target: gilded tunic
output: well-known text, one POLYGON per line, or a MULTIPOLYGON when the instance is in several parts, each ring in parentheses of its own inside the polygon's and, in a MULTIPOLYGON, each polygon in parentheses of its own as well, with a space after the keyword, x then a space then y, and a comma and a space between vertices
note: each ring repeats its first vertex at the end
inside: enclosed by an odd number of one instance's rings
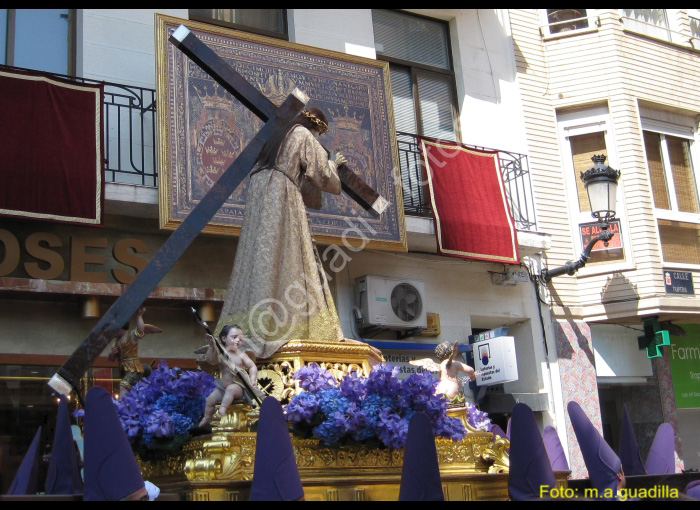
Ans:
POLYGON ((281 145, 274 168, 256 166, 252 171, 247 194, 246 208, 232 273, 216 334, 226 325, 238 324, 243 332, 242 350, 252 350, 257 357, 268 358, 290 339, 310 339, 328 341, 342 340, 343 335, 337 313, 310 229, 306 206, 321 208, 321 191, 340 194, 341 186, 335 163, 329 160, 325 150, 306 127, 294 126, 281 145))
POLYGON ((138 344, 137 329, 133 329, 118 340, 116 344, 119 348, 118 359, 120 366, 120 370, 125 373, 130 373, 134 372, 139 373, 143 373, 144 371, 142 364, 139 359, 138 354, 138 344))

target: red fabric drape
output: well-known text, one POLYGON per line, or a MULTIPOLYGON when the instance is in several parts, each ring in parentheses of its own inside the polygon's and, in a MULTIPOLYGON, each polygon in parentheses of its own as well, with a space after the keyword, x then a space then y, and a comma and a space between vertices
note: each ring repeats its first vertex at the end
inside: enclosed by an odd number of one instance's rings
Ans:
POLYGON ((104 173, 102 151, 103 137, 102 130, 103 86, 85 84, 55 78, 43 73, 21 72, 0 68, 0 215, 69 223, 96 225, 103 225, 104 173))
POLYGON ((520 264, 516 228, 507 200, 497 152, 475 150, 455 142, 445 142, 421 136, 421 151, 435 224, 438 254, 447 256, 510 264, 520 264))

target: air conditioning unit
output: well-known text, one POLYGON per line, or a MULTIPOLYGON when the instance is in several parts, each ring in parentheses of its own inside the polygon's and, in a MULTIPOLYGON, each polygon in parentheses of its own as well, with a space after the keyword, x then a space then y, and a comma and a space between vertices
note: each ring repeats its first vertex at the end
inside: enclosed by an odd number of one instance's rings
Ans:
POLYGON ((362 317, 361 326, 377 326, 392 329, 402 330, 418 328, 427 328, 427 323, 424 282, 420 280, 367 275, 356 279, 356 295, 362 317))

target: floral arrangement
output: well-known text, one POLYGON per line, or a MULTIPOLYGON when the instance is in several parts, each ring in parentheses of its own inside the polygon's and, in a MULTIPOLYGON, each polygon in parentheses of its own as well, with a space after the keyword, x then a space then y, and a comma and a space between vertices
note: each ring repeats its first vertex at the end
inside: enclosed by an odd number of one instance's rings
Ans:
MULTIPOLYGON (((415 412, 424 412, 429 418, 435 435, 457 441, 465 438, 466 432, 460 420, 446 415, 448 400, 443 396, 434 394, 438 381, 428 373, 410 375, 401 382, 396 376, 400 368, 385 364, 376 365, 367 378, 360 377, 354 372, 346 376, 338 383, 329 372, 313 363, 296 371, 295 376, 304 391, 293 397, 285 407, 286 418, 291 424, 290 429, 298 435, 308 438, 313 437, 328 445, 378 440, 381 446, 398 449, 405 446, 410 419, 415 412)), ((488 417, 478 416, 474 426, 482 428, 491 426, 488 417)))
POLYGON ((189 429, 197 425, 204 411, 205 399, 215 387, 214 377, 204 372, 183 371, 178 368, 169 369, 164 360, 149 376, 142 379, 116 404, 118 415, 133 449, 143 455, 148 454, 148 450, 175 450, 190 437, 189 429))

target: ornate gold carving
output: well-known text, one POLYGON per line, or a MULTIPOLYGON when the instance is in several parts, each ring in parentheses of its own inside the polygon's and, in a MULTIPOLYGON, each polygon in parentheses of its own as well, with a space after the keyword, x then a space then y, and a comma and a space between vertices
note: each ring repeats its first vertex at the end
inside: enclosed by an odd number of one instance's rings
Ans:
POLYGON ((510 443, 508 439, 498 437, 492 444, 491 448, 485 448, 480 452, 480 456, 486 463, 490 464, 488 470, 489 473, 509 473, 509 454, 505 451, 510 448, 510 443))
MULTIPOLYGON (((250 429, 258 417, 258 411, 245 404, 233 404, 224 418, 216 413, 212 422, 212 434, 194 439, 184 445, 182 452, 155 466, 141 462, 143 476, 154 483, 183 480, 190 484, 189 499, 214 499, 231 498, 233 488, 246 488, 242 483, 252 480, 254 467, 256 436, 250 429), (228 484, 224 495, 222 483, 228 484)), ((333 448, 320 444, 316 439, 303 439, 291 436, 293 450, 307 497, 330 500, 353 499, 357 501, 381 498, 398 491, 403 461, 403 450, 372 448, 362 445, 333 448)), ((492 433, 476 430, 467 423, 466 408, 450 408, 447 415, 459 418, 467 429, 467 437, 457 442, 437 437, 436 446, 444 490, 455 497, 465 499, 482 498, 505 499, 506 489, 509 461, 506 450, 509 446, 509 440, 494 437, 492 433), (465 483, 470 475, 482 475, 493 473, 493 482, 476 481, 465 483), (483 486, 494 487, 489 493, 483 486)), ((292 375, 299 368, 313 362, 329 370, 338 380, 354 371, 363 376, 368 374, 372 366, 383 361, 380 352, 360 342, 351 341, 331 344, 304 340, 293 340, 268 359, 257 361, 259 383, 284 403, 301 390, 292 375)))
POLYGON ((285 381, 283 375, 279 372, 273 369, 266 369, 268 368, 258 370, 257 380, 259 385, 266 394, 275 398, 278 400, 282 400, 285 387, 285 381))

